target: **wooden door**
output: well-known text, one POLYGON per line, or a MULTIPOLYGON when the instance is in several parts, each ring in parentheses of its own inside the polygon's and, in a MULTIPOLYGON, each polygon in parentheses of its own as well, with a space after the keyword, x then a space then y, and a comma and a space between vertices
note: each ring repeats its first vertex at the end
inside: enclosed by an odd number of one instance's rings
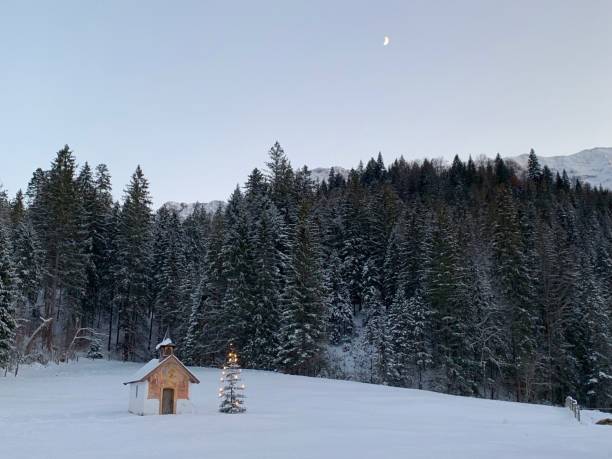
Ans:
POLYGON ((162 415, 170 414, 174 414, 174 389, 168 388, 164 388, 162 395, 162 415))

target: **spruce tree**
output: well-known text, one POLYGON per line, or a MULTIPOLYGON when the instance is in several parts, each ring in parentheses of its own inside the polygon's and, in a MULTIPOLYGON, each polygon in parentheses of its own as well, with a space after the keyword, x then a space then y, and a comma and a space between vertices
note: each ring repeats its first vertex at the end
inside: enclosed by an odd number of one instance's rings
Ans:
POLYGON ((387 348, 388 356, 386 357, 387 367, 386 381, 394 385, 405 386, 413 385, 420 389, 423 389, 423 378, 426 371, 433 363, 433 356, 431 352, 431 332, 430 313, 419 291, 412 298, 407 298, 403 289, 399 289, 389 311, 386 329, 388 336, 389 347, 387 348), (412 376, 416 372, 414 383, 412 376))
POLYGON ((343 342, 348 341, 352 338, 354 332, 353 311, 347 286, 342 276, 342 265, 337 252, 333 251, 330 256, 327 265, 325 282, 328 295, 326 306, 328 322, 327 327, 327 334, 329 341, 332 345, 337 345, 343 342))
POLYGON ((10 207, 10 216, 13 227, 17 226, 18 224, 22 222, 25 216, 26 209, 25 208, 25 198, 23 193, 20 188, 16 194, 15 199, 11 202, 10 207))
POLYGON ((286 224, 294 223, 297 209, 297 198, 295 195, 295 188, 294 183, 295 179, 295 175, 290 163, 282 148, 277 141, 269 152, 269 160, 266 164, 268 168, 268 176, 270 187, 270 197, 281 214, 285 219, 286 224))
POLYGON ((111 211, 107 218, 106 222, 108 230, 108 243, 106 253, 107 258, 106 269, 100 275, 105 288, 102 298, 104 302, 104 312, 108 322, 107 326, 108 330, 108 338, 106 347, 110 354, 113 342, 118 343, 119 339, 119 316, 121 296, 120 286, 122 281, 123 265, 124 261, 120 256, 123 244, 120 236, 121 232, 122 212, 121 206, 119 202, 115 202, 112 207, 111 211), (113 336, 113 328, 117 334, 113 336))
POLYGON ((471 304, 466 289, 466 273, 464 257, 459 248, 459 242, 451 226, 450 217, 445 209, 441 209, 438 215, 438 222, 432 242, 432 258, 427 287, 427 300, 432 309, 433 333, 436 344, 434 348, 436 362, 444 371, 444 385, 447 392, 470 395, 475 385, 471 379, 473 362, 468 319, 472 317, 471 304))
MULTIPOLYGON (((44 292, 44 309, 43 314, 45 318, 62 319, 68 332, 65 337, 65 345, 71 329, 77 325, 82 313, 81 301, 85 293, 86 281, 86 272, 89 261, 88 244, 83 205, 75 176, 76 168, 75 159, 69 147, 65 146, 57 155, 48 173, 36 173, 30 191, 35 194, 32 198, 32 207, 34 227, 45 247, 44 276, 43 280, 44 292)), ((52 349, 54 327, 47 327, 46 332, 46 345, 48 350, 52 349)))
POLYGON ((584 395, 584 400, 588 407, 608 407, 612 402, 612 321, 609 314, 609 301, 606 297, 610 294, 602 287, 599 281, 593 274, 593 266, 587 265, 583 272, 581 294, 582 305, 582 339, 580 349, 583 353, 581 359, 583 375, 581 391, 584 395))
POLYGON ((0 223, 0 367, 5 368, 9 363, 14 345, 15 329, 16 329, 15 314, 16 286, 17 280, 14 272, 12 256, 12 250, 8 231, 2 223, 0 223))
POLYGON ((154 315, 157 322, 157 339, 167 331, 173 336, 184 336, 186 318, 190 316, 191 310, 186 308, 187 300, 187 293, 184 289, 184 281, 186 277, 185 236, 178 215, 175 211, 163 209, 158 213, 158 221, 156 227, 157 238, 154 256, 155 271, 152 280, 155 285, 154 315))
POLYGON ((254 274, 252 294, 253 299, 248 331, 248 338, 245 343, 243 352, 245 359, 249 364, 259 368, 273 368, 275 363, 277 349, 279 344, 278 340, 282 305, 282 293, 287 285, 287 274, 289 270, 289 251, 287 230, 283 219, 273 203, 266 198, 261 204, 259 215, 253 223, 253 229, 252 233, 254 274))
POLYGON ((206 292, 207 282, 205 274, 200 280, 200 284, 194 290, 189 301, 191 308, 190 314, 187 323, 186 332, 182 348, 182 357, 184 362, 188 365, 199 365, 203 363, 205 354, 204 337, 204 330, 206 317, 205 310, 205 302, 209 299, 206 292))
POLYGON ((148 181, 144 175, 139 165, 125 191, 124 202, 119 224, 116 255, 118 262, 118 282, 115 300, 119 306, 118 329, 123 331, 123 340, 121 344, 122 358, 126 360, 143 359, 149 333, 151 296, 149 288, 151 276, 152 248, 152 230, 151 201, 148 181))
POLYGON ((528 177, 531 181, 535 182, 539 181, 542 175, 542 170, 538 159, 533 149, 531 149, 528 158, 527 169, 528 177))
POLYGON ((112 276, 112 261, 110 256, 112 240, 114 236, 113 203, 111 192, 110 174, 106 165, 101 164, 96 167, 92 177, 91 188, 87 187, 87 202, 85 206, 88 219, 87 226, 90 244, 90 271, 87 288, 91 306, 96 320, 91 324, 98 328, 105 308, 112 299, 113 284, 109 281, 112 276))
POLYGON ((19 292, 17 305, 20 318, 31 317, 39 318, 39 313, 36 308, 37 299, 41 286, 44 255, 39 239, 29 218, 24 218, 15 228, 13 248, 14 246, 14 258, 15 272, 19 288, 19 292))
POLYGON ((93 173, 87 161, 80 171, 76 179, 76 183, 82 210, 79 216, 84 230, 84 239, 83 243, 84 249, 88 256, 86 267, 86 281, 84 294, 82 296, 82 312, 85 319, 84 321, 87 326, 92 326, 97 307, 97 291, 99 287, 98 274, 93 257, 93 241, 95 229, 93 227, 95 200, 95 191, 93 173))
POLYGON ((509 353, 507 365, 512 379, 516 401, 522 401, 529 399, 534 381, 534 373, 536 365, 536 349, 537 345, 535 332, 537 325, 537 316, 534 310, 535 298, 534 293, 533 274, 525 260, 525 254, 519 216, 509 188, 504 186, 498 189, 496 221, 493 230, 493 244, 496 280, 498 284, 499 300, 504 307, 509 335, 509 353))
POLYGON ((199 350, 199 357, 201 362, 214 362, 225 357, 220 354, 221 349, 225 349, 228 342, 228 330, 226 326, 226 310, 223 301, 227 287, 227 280, 224 274, 224 256, 223 251, 226 234, 226 228, 225 211, 218 209, 213 216, 211 222, 210 234, 207 240, 207 249, 203 275, 200 280, 199 289, 193 299, 194 303, 192 307, 196 309, 194 319, 198 321, 194 326, 194 344, 199 350))
POLYGON ((292 265, 285 297, 285 307, 283 312, 278 355, 278 365, 285 371, 292 374, 313 375, 318 371, 321 365, 322 353, 322 344, 324 337, 324 323, 322 318, 324 299, 322 295, 323 280, 321 276, 317 229, 311 220, 306 206, 302 206, 298 215, 298 221, 295 233, 295 245, 292 258, 292 265))
MULTIPOLYGON (((255 275, 254 268, 252 235, 250 231, 250 220, 244 197, 237 187, 228 204, 225 216, 226 221, 225 234, 221 251, 222 263, 223 263, 222 274, 225 279, 226 287, 220 311, 221 316, 220 321, 225 324, 223 333, 227 341, 243 349, 248 339, 248 331, 250 327, 251 312, 254 308, 254 298, 252 292, 255 275)), ((246 360, 245 364, 250 365, 250 361, 246 360)))
POLYGON ((433 363, 433 356, 431 352, 430 335, 430 330, 431 326, 429 317, 430 313, 429 308, 418 290, 410 299, 407 306, 408 312, 408 326, 411 331, 410 340, 410 344, 408 358, 414 365, 416 370, 417 388, 422 390, 423 386, 423 377, 426 371, 433 363))

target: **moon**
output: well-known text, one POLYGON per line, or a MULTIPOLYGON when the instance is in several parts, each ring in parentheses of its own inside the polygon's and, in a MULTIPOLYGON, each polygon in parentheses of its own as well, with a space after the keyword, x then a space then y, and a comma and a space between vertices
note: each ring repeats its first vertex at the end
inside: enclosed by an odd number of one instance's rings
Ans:
POLYGON ((387 46, 390 42, 390 40, 388 36, 384 36, 383 45, 383 46, 387 46))

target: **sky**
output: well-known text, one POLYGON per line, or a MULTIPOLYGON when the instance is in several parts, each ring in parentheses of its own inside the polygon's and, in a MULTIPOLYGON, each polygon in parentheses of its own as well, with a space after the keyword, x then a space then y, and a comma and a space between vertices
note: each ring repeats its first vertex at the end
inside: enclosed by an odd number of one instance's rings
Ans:
POLYGON ((294 166, 323 167, 337 165, 349 168, 381 151, 387 163, 400 155, 409 158, 523 154, 533 147, 542 156, 571 154, 586 148, 612 145, 612 1, 583 0, 346 1, 153 1, 62 1, 4 0, 0 5, 0 182, 11 194, 26 185, 36 167, 48 168, 57 150, 68 143, 80 163, 106 163, 112 172, 115 195, 118 199, 138 163, 150 181, 155 205, 171 200, 188 202, 226 199, 238 182, 242 184, 253 167, 264 168, 269 148, 278 139, 294 166), (390 37, 389 46, 383 46, 384 35, 390 37))

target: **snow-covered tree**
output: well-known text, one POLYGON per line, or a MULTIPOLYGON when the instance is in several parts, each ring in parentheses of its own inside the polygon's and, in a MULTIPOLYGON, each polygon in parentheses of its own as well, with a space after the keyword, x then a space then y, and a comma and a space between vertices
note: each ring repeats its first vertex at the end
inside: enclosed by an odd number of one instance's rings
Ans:
POLYGON ((326 276, 326 290, 328 294, 327 301, 327 316, 328 320, 327 331, 328 339, 331 344, 336 345, 346 340, 350 340, 354 332, 353 312, 348 289, 342 275, 342 265, 338 253, 334 250, 330 255, 327 263, 326 276))
POLYGON ((35 310, 37 298, 41 287, 44 253, 41 247, 39 239, 29 218, 23 218, 17 225, 14 232, 14 244, 13 242, 15 272, 18 284, 18 300, 17 305, 19 316, 23 318, 35 316, 39 312, 35 310))
POLYGON ((292 374, 315 375, 322 363, 322 344, 324 336, 324 326, 323 313, 324 309, 323 282, 320 267, 320 255, 317 238, 317 229, 310 219, 306 207, 301 208, 298 218, 298 223, 296 228, 294 252, 292 258, 292 267, 284 300, 285 305, 282 317, 280 336, 280 345, 278 353, 278 364, 283 370, 292 374))
POLYGON ((144 176, 141 168, 137 167, 125 192, 124 202, 119 223, 119 232, 117 236, 117 247, 115 255, 117 259, 117 276, 118 282, 115 299, 119 306, 118 328, 123 331, 122 356, 124 360, 142 359, 144 350, 147 343, 150 329, 150 290, 152 255, 152 226, 151 203, 148 180, 144 176))
POLYGON ((176 211, 162 208, 158 213, 155 229, 156 240, 154 246, 154 272, 152 282, 154 286, 155 297, 154 304, 154 315, 157 321, 158 339, 167 331, 173 336, 184 337, 186 318, 190 315, 191 310, 185 289, 186 276, 185 235, 180 221, 176 211))
POLYGON ((14 346, 14 338, 16 325, 15 320, 16 282, 17 280, 15 276, 12 257, 12 250, 8 231, 1 222, 0 225, 0 367, 6 367, 10 359, 11 352, 14 346))
POLYGON ((244 404, 244 393, 245 385, 241 383, 241 369, 238 360, 237 352, 231 346, 222 371, 221 381, 222 383, 218 394, 221 399, 219 412, 232 414, 245 412, 246 408, 244 404))
POLYGON ((226 286, 220 312, 220 323, 225 325, 223 332, 227 341, 243 348, 248 337, 247 331, 250 326, 250 313, 253 309, 254 299, 252 292, 255 275, 254 271, 252 235, 250 229, 250 218, 243 195, 237 187, 226 209, 225 217, 226 221, 224 238, 221 255, 223 266, 222 274, 225 279, 226 286))
POLYGON ((251 293, 253 300, 250 312, 243 353, 250 366, 269 369, 274 367, 279 341, 280 316, 282 309, 282 293, 287 285, 287 277, 289 270, 289 259, 288 233, 284 220, 271 200, 264 197, 260 201, 258 215, 253 217, 251 239, 253 246, 253 273, 254 277, 251 293))

